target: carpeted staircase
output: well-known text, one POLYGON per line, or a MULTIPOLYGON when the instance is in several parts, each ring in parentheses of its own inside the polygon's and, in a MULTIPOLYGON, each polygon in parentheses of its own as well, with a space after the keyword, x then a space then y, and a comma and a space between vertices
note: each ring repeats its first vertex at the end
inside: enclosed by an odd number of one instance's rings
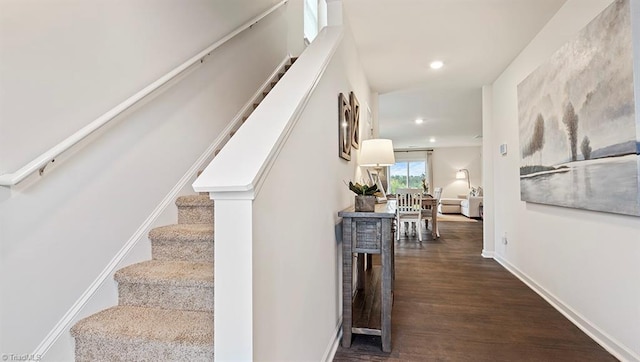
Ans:
POLYGON ((207 195, 180 196, 176 202, 178 209, 178 223, 153 229, 149 234, 152 245, 152 260, 128 266, 116 272, 115 279, 118 283, 119 305, 100 312, 78 322, 71 331, 76 341, 76 361, 213 361, 213 355, 213 203, 207 195))
MULTIPOLYGON (((213 332, 214 319, 213 309, 214 287, 213 265, 214 259, 214 244, 213 204, 208 195, 180 196, 175 202, 178 209, 178 223, 152 229, 149 234, 152 245, 152 260, 128 266, 116 272, 114 277, 118 284, 119 304, 81 320, 72 327, 71 333, 75 340, 75 357, 77 362, 122 361, 213 361, 214 353, 213 332)), ((242 124, 281 78, 297 58, 292 58, 268 84, 258 99, 242 118, 242 124)), ((228 136, 233 137, 237 127, 228 136)))

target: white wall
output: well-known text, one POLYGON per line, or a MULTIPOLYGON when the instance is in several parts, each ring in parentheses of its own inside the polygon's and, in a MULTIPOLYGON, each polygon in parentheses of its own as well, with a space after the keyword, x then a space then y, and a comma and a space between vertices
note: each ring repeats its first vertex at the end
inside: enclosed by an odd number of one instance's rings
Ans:
MULTIPOLYGON (((492 116, 484 119, 492 135, 484 139, 491 153, 485 154, 493 162, 493 175, 487 175, 487 180, 493 183, 495 214, 495 251, 497 259, 544 296, 594 338, 623 360, 640 360, 640 236, 640 218, 626 216, 520 202, 519 185, 518 122, 516 86, 563 44, 573 38, 587 23, 612 2, 611 0, 569 0, 495 82, 492 88, 492 116), (505 157, 498 154, 499 143, 507 143, 509 151, 505 157), (507 233, 508 244, 500 243, 503 233, 507 233)), ((636 31, 640 7, 637 0, 632 0, 636 31)), ((638 55, 639 38, 637 31, 634 37, 635 54, 638 55)), ((636 68, 640 58, 635 58, 636 68)))
MULTIPOLYGON (((354 91, 362 105, 370 102, 370 89, 361 67, 350 33, 346 30, 342 43, 331 62, 300 119, 287 141, 254 203, 254 336, 254 359, 269 361, 318 361, 328 357, 336 340, 341 314, 341 242, 336 239, 339 234, 337 212, 353 204, 354 196, 342 182, 355 179, 358 153, 352 149, 352 160, 348 162, 338 158, 338 94, 354 91)), ((361 118, 361 135, 365 127, 361 118)))
POLYGON ((473 146, 471 147, 453 147, 437 148, 433 150, 432 160, 433 164, 433 187, 442 187, 443 191, 442 198, 455 198, 462 194, 467 194, 469 190, 468 185, 466 180, 460 180, 456 179, 456 172, 460 169, 469 169, 470 183, 472 187, 482 186, 482 146, 473 146))
MULTIPOLYGON (((483 193, 483 248, 482 255, 485 257, 493 257, 495 249, 494 241, 495 235, 495 217, 494 213, 495 205, 493 183, 493 157, 482 156, 482 171, 483 177, 482 181, 483 193)), ((493 111, 492 86, 483 86, 482 92, 483 112, 483 142, 482 149, 483 155, 493 155, 495 151, 493 149, 493 138, 492 119, 493 111)))
MULTIPOLYGON (((66 155, 40 180, 26 182, 13 189, 0 188, 0 289, 0 353, 24 354, 33 352, 125 244, 132 239, 145 220, 263 82, 287 53, 287 21, 286 6, 222 47, 180 82, 126 115, 84 145, 66 155)), ((27 162, 246 21, 273 5, 275 0, 212 1, 200 0, 179 3, 170 0, 144 1, 73 0, 64 2, 32 1, 3 1, 0 10, 0 172, 12 172, 27 162)), ((114 282, 109 278, 81 313, 80 317, 117 302, 114 282)), ((66 329, 57 344, 45 358, 49 360, 71 360, 73 351, 70 337, 66 329)), ((150 257, 149 246, 143 235, 123 264, 150 257)), ((157 222, 169 222, 176 213, 171 205, 157 222)))
POLYGON ((305 50, 304 33, 304 0, 289 0, 287 4, 288 22, 288 50, 294 57, 299 55, 305 50))

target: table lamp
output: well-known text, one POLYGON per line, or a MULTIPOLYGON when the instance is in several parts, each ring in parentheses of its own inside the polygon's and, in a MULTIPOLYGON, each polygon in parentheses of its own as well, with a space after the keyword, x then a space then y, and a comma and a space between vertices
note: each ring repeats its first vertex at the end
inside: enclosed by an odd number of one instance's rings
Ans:
POLYGON ((380 174, 384 166, 390 166, 394 164, 395 160, 392 141, 388 139, 367 139, 362 142, 359 158, 359 165, 363 167, 373 167, 376 171, 376 184, 383 196, 378 197, 378 201, 386 201, 386 193, 380 179, 380 174))

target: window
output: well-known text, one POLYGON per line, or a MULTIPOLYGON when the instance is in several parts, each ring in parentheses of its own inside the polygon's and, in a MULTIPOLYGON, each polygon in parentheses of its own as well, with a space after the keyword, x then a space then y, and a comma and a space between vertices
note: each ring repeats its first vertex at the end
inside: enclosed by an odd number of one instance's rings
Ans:
POLYGON ((404 161, 402 162, 398 162, 390 167, 390 183, 389 192, 392 194, 396 193, 398 188, 418 188, 422 189, 422 180, 426 178, 426 161, 404 161))
POLYGON ((310 43, 314 40, 318 33, 318 0, 304 0, 304 35, 306 42, 310 43))

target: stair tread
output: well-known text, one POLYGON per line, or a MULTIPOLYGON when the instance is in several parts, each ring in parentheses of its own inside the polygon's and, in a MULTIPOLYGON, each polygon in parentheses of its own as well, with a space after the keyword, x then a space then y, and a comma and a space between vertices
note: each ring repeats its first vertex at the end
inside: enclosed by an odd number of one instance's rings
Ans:
POLYGON ((213 206, 213 202, 208 195, 187 195, 181 196, 177 198, 175 204, 179 207, 202 207, 213 206))
POLYGON ((74 337, 95 338, 107 338, 116 340, 145 342, 154 341, 187 345, 213 346, 213 313, 205 311, 189 311, 131 306, 117 306, 102 311, 81 320, 72 327, 71 332, 74 337))
POLYGON ((213 263, 177 261, 150 260, 143 262, 131 265, 119 270, 115 274, 115 280, 120 283, 138 283, 164 285, 213 287, 214 282, 213 269, 213 263))
POLYGON ((209 241, 213 243, 214 229, 212 224, 173 224, 159 227, 152 229, 149 233, 149 238, 154 241, 209 241))

